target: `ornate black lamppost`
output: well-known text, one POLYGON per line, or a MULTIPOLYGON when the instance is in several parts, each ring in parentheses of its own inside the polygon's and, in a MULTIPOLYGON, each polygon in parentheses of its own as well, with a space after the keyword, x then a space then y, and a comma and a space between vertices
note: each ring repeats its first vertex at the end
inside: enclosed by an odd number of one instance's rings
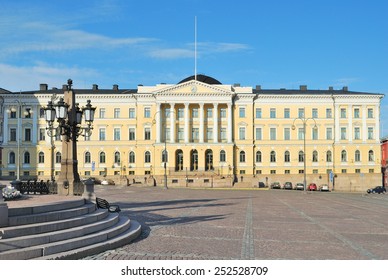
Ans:
POLYGON ((72 89, 72 80, 69 78, 67 88, 64 93, 64 98, 62 98, 55 104, 50 100, 45 110, 45 116, 48 127, 46 128, 49 136, 52 137, 59 134, 62 135, 62 145, 61 172, 58 181, 58 194, 66 195, 77 194, 82 194, 83 188, 78 171, 77 148, 77 139, 79 135, 90 136, 93 128, 92 124, 94 120, 94 115, 96 108, 91 105, 90 100, 87 101, 87 105, 81 109, 79 108, 78 103, 75 103, 75 93, 72 89), (83 116, 87 126, 81 126, 83 116), (54 128, 54 123, 55 119, 58 123, 58 127, 54 128))

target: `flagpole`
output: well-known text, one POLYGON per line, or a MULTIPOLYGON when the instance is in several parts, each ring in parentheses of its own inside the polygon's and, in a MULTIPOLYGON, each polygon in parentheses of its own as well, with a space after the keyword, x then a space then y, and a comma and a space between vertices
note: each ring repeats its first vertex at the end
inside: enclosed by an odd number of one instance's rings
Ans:
POLYGON ((195 67, 194 71, 195 81, 197 80, 197 18, 195 15, 195 33, 194 35, 195 39, 194 37, 195 41, 194 43, 195 49, 195 62, 194 69, 195 67))

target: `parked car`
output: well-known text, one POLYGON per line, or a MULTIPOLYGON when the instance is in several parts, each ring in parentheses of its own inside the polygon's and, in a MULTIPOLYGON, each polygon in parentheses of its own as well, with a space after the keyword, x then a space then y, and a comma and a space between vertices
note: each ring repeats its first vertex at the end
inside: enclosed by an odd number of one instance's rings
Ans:
POLYGON ((293 186, 291 182, 285 182, 283 186, 284 189, 292 190, 293 188, 293 186))
POLYGON ((271 189, 281 189, 281 186, 279 182, 273 182, 271 185, 271 189))
POLYGON ((115 182, 111 179, 105 179, 107 180, 103 180, 101 183, 101 185, 115 185, 115 182))
POLYGON ((308 190, 311 191, 316 191, 317 189, 317 187, 315 183, 310 183, 308 187, 308 190))
POLYGON ((302 183, 297 183, 295 187, 295 190, 304 190, 304 184, 302 183))
POLYGON ((319 188, 320 191, 329 191, 329 186, 326 184, 322 184, 319 188))
POLYGON ((383 186, 376 186, 378 187, 368 189, 367 192, 368 193, 372 193, 385 194, 386 192, 386 188, 383 186))

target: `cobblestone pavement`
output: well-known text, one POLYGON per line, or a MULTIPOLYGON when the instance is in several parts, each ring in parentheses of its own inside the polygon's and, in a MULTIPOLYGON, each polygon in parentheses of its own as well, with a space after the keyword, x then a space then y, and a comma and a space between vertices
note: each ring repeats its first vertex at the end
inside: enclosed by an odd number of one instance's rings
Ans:
POLYGON ((241 260, 252 259, 285 259, 290 260, 311 259, 315 260, 326 259, 334 260, 359 259, 388 259, 388 195, 376 195, 337 193, 323 193, 319 192, 305 193, 301 191, 265 190, 170 189, 111 186, 95 186, 96 195, 104 198, 113 203, 118 203, 122 209, 121 215, 126 215, 142 224, 142 235, 132 243, 117 249, 104 252, 85 259, 118 259, 127 260, 138 259, 145 260, 152 259, 175 260, 184 259, 188 260, 233 259, 241 260))

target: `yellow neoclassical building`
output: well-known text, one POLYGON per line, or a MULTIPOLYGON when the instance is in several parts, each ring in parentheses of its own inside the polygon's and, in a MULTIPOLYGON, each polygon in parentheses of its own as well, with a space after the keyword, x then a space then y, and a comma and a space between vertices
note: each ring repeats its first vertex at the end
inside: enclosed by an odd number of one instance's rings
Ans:
MULTIPOLYGON (((110 89, 99 89, 96 84, 90 89, 74 89, 77 101, 82 107, 89 98, 97 109, 91 137, 80 136, 78 140, 78 166, 81 177, 103 177, 150 185, 162 185, 166 177, 168 185, 213 187, 222 186, 258 186, 259 181, 269 185, 273 182, 302 182, 305 171, 308 183, 313 182, 318 185, 326 183, 337 190, 363 190, 381 182, 380 149, 380 104, 383 94, 350 91, 345 87, 341 89, 313 90, 301 85, 299 89, 263 89, 259 86, 251 87, 221 84, 217 79, 203 75, 195 75, 187 78, 176 84, 139 85, 136 89, 124 90, 115 85, 110 89)), ((61 144, 60 137, 51 138, 47 135, 43 109, 50 100, 57 100, 67 88, 49 90, 46 84, 41 84, 38 91, 14 93, 2 90, 1 122, 2 160, 1 178, 6 179, 37 177, 46 179, 60 174, 61 144)))

